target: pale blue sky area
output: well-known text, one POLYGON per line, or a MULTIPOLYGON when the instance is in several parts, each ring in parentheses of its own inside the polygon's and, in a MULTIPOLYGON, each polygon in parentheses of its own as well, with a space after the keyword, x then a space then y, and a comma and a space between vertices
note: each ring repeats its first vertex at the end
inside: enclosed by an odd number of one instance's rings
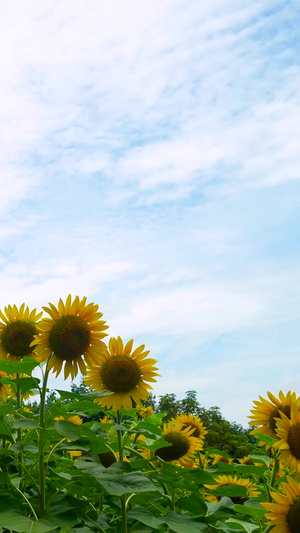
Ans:
MULTIPOLYGON (((250 0, 213 0, 209 2, 190 2, 182 0, 120 1, 29 0, 1 3, 0 31, 1 51, 0 120, 0 273, 1 305, 26 303, 35 308, 76 293, 98 303, 113 335, 145 344, 157 361, 162 376, 153 390, 156 395, 174 391, 180 400, 187 390, 195 389, 202 406, 218 405, 226 418, 245 424, 253 400, 266 393, 292 390, 300 393, 299 327, 300 311, 300 128, 299 1, 250 0)), ((58 378, 50 386, 60 388, 69 386, 58 378)))

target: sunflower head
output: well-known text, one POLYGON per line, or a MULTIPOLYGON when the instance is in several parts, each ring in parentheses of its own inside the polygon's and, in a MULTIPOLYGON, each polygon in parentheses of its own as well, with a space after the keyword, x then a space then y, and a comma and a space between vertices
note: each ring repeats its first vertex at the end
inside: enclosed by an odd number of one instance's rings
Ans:
POLYGON ((0 357, 3 359, 8 359, 14 361, 21 361, 24 356, 36 357, 35 348, 34 337, 37 333, 37 323, 43 313, 36 313, 36 309, 30 311, 28 307, 25 308, 24 302, 19 309, 15 306, 8 306, 4 308, 4 312, 0 312, 0 357))
MULTIPOLYGON (((289 391, 285 396, 281 390, 279 393, 278 398, 268 391, 268 400, 260 396, 260 401, 254 401, 254 409, 251 411, 252 415, 248 417, 251 419, 249 423, 250 425, 257 426, 250 434, 256 435, 258 432, 274 439, 278 438, 276 433, 277 421, 281 414, 282 413, 290 419, 291 407, 295 402, 300 407, 300 398, 296 398, 296 393, 292 393, 289 391)), ((262 441, 258 441, 260 446, 266 446, 267 449, 271 447, 262 441)))
POLYGON ((39 325, 39 335, 36 335, 34 341, 37 345, 38 361, 44 361, 50 358, 48 362, 48 369, 53 369, 56 373, 57 378, 64 364, 64 372, 65 380, 70 374, 73 380, 78 372, 78 366, 83 375, 86 371, 86 365, 92 365, 97 362, 98 354, 105 346, 102 340, 107 334, 105 331, 108 327, 104 321, 100 320, 103 315, 97 311, 99 306, 92 303, 86 305, 86 296, 81 301, 77 295, 73 302, 70 294, 65 303, 60 299, 57 308, 49 302, 49 307, 43 308, 51 317, 43 319, 39 325))
POLYGON ((144 407, 143 408, 142 406, 137 409, 137 414, 142 418, 146 418, 150 416, 154 413, 154 410, 152 406, 144 407))
POLYGON ((65 420, 76 425, 80 425, 83 423, 83 419, 79 416, 78 415, 74 415, 74 416, 69 417, 66 419, 65 417, 61 416, 54 417, 54 420, 57 421, 63 421, 65 420))
POLYGON ((268 521, 268 524, 274 526, 274 532, 276 531, 284 533, 299 533, 300 515, 300 487, 298 483, 288 475, 287 477, 287 482, 283 482, 281 485, 282 493, 274 492, 271 491, 271 496, 276 503, 261 502, 261 505, 268 510, 266 517, 268 521))
POLYGON ((231 464, 233 461, 233 459, 229 458, 226 457, 218 454, 210 454, 210 457, 213 459, 212 464, 213 465, 218 464, 216 463, 223 462, 229 464, 231 464))
POLYGON ((171 461, 182 460, 186 462, 193 459, 197 451, 201 449, 202 445, 200 440, 193 437, 193 429, 189 428, 183 428, 183 424, 180 422, 176 422, 168 421, 170 422, 163 427, 163 437, 165 441, 170 443, 171 447, 166 447, 156 450, 155 455, 159 458, 165 461, 171 461))
POLYGON ((276 433, 279 440, 274 444, 274 448, 278 448, 281 452, 280 459, 284 465, 288 467, 290 472, 296 472, 297 477, 300 478, 300 411, 298 403, 294 403, 291 407, 290 419, 282 412, 280 418, 277 418, 277 424, 276 433))
POLYGON ((155 372, 157 369, 154 365, 157 361, 146 357, 150 351, 144 351, 145 346, 143 345, 132 351, 133 343, 132 339, 124 346, 122 339, 112 337, 109 341, 109 350, 105 347, 99 356, 98 362, 87 370, 87 376, 83 382, 93 390, 100 391, 109 391, 113 393, 105 397, 95 399, 95 401, 104 407, 111 408, 115 411, 119 410, 122 406, 126 409, 132 409, 132 401, 139 405, 141 400, 147 400, 151 386, 148 382, 155 382, 154 377, 159 375, 155 372))
POLYGON ((243 498, 239 496, 235 496, 231 497, 232 501, 237 504, 243 504, 247 498, 258 496, 261 493, 256 487, 249 479, 245 478, 240 478, 236 475, 219 475, 215 480, 215 484, 208 485, 204 485, 204 487, 211 490, 215 490, 222 487, 231 486, 241 486, 247 488, 247 497, 243 498))
POLYGON ((183 424, 183 428, 187 428, 188 427, 193 430, 192 436, 201 440, 203 444, 204 437, 207 433, 207 431, 202 422, 198 417, 197 415, 185 414, 182 413, 178 415, 173 419, 170 420, 176 422, 178 422, 177 421, 182 423, 183 424))

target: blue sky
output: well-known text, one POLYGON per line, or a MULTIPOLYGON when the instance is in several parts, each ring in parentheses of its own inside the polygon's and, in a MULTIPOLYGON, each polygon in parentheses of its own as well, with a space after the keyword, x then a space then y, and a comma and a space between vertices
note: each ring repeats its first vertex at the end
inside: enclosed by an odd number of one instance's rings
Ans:
MULTIPOLYGON (((298 1, 234 0, 191 2, 182 0, 118 1, 31 0, 1 3, 0 32, 1 48, 0 129, 0 269, 1 306, 25 301, 31 307, 38 307, 76 293, 98 303, 113 336, 121 335, 126 340, 133 337, 137 345, 144 343, 156 359, 162 376, 153 390, 157 396, 172 391, 181 399, 187 390, 195 389, 203 407, 218 405, 226 418, 246 425, 252 401, 270 390, 276 395, 280 389, 299 391, 300 248, 299 227, 300 182, 299 9, 298 1)), ((52 380, 51 386, 61 388, 68 386, 61 380, 52 380)))

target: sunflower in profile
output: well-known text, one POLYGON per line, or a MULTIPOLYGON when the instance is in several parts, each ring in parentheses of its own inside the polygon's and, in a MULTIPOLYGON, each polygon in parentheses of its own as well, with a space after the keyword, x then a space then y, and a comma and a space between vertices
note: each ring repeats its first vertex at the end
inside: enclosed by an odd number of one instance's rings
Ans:
POLYGON ((298 478, 300 475, 300 412, 298 404, 294 403, 291 407, 290 419, 283 413, 280 414, 281 418, 277 418, 277 426, 276 430, 278 441, 274 444, 274 448, 278 448, 281 452, 280 459, 284 465, 288 468, 290 472, 296 472, 298 478))
POLYGON ((288 475, 287 477, 287 482, 283 482, 281 486, 283 494, 276 492, 270 491, 271 496, 276 503, 261 502, 261 505, 268 510, 266 517, 270 526, 272 524, 272 533, 299 533, 300 515, 300 487, 298 483, 288 475))
POLYGON ((36 357, 36 353, 34 339, 34 335, 38 334, 37 323, 43 312, 37 313, 35 308, 31 312, 24 302, 19 309, 15 306, 17 305, 4 307, 4 312, 0 311, 0 358, 18 362, 22 360, 24 356, 36 357))
POLYGON ((235 496, 231 498, 234 503, 242 503, 248 498, 257 496, 262 493, 257 490, 256 486, 247 478, 240 478, 236 475, 219 475, 215 480, 215 484, 205 484, 204 487, 210 490, 215 490, 222 487, 233 486, 239 486, 247 488, 247 494, 246 498, 235 496))
MULTIPOLYGON (((252 415, 248 417, 251 418, 249 425, 258 426, 249 433, 254 435, 258 432, 274 439, 278 439, 276 432, 277 423, 276 419, 280 416, 280 413, 284 413, 289 419, 291 410, 291 405, 295 403, 299 405, 300 399, 296 397, 296 393, 292 393, 289 391, 285 396, 282 391, 280 391, 277 399, 271 392, 267 392, 269 400, 265 399, 260 396, 260 401, 253 401, 255 408, 251 411, 252 415)), ((261 446, 265 446, 270 449, 270 445, 268 445, 261 440, 258 444, 261 446)))
POLYGON ((51 318, 44 318, 38 326, 40 334, 35 336, 34 343, 36 343, 37 358, 40 362, 48 360, 48 369, 53 369, 57 377, 60 373, 64 363, 64 375, 65 379, 70 375, 73 380, 76 376, 79 368, 82 374, 86 374, 86 364, 91 366, 97 363, 98 357, 98 353, 106 346, 102 340, 107 334, 105 330, 109 327, 105 325, 105 321, 100 320, 103 315, 97 311, 99 306, 92 303, 86 305, 86 296, 81 301, 77 295, 73 302, 70 294, 65 303, 60 298, 57 308, 49 302, 49 307, 42 308, 49 314, 51 318))
POLYGON ((201 440, 202 448, 203 446, 204 437, 207 433, 207 431, 202 422, 198 417, 197 415, 185 414, 182 413, 176 416, 174 417, 176 418, 169 420, 171 421, 178 422, 182 423, 184 429, 188 427, 193 430, 192 436, 196 438, 201 440))
POLYGON ((187 427, 185 429, 180 421, 175 423, 170 421, 164 425, 162 435, 165 441, 170 443, 171 447, 164 447, 156 450, 155 454, 158 458, 168 462, 181 460, 187 462, 194 459, 197 451, 202 449, 201 440, 193 436, 194 429, 187 427))
POLYGON ((6 401, 7 397, 11 395, 11 390, 10 386, 6 384, 1 382, 2 377, 3 378, 7 378, 9 377, 5 372, 1 371, 0 372, 0 399, 1 397, 2 401, 6 401))
POLYGON ((141 400, 147 400, 151 386, 147 382, 156 382, 155 376, 160 375, 155 372, 157 369, 154 365, 157 361, 146 357, 150 351, 144 351, 144 344, 132 351, 133 343, 132 339, 124 346, 121 337, 116 338, 112 337, 109 341, 109 350, 105 347, 100 354, 97 362, 87 370, 87 376, 84 380, 84 384, 89 386, 91 390, 100 391, 111 391, 113 394, 100 398, 96 398, 95 401, 104 407, 111 408, 115 411, 119 410, 122 406, 126 409, 132 409, 132 401, 139 405, 141 400))

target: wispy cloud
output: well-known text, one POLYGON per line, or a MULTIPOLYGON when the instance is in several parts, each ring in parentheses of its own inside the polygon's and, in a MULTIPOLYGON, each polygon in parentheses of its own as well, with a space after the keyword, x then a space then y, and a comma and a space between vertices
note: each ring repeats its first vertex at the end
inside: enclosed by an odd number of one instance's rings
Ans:
MULTIPOLYGON (((299 215, 300 169, 299 125, 300 119, 299 82, 300 76, 298 31, 299 9, 296 2, 216 0, 202 4, 176 0, 125 3, 119 0, 107 3, 88 0, 83 4, 65 0, 1 3, 0 31, 2 53, 0 99, 0 208, 0 286, 3 305, 25 301, 35 308, 71 293, 84 295, 100 304, 112 334, 136 337, 136 342, 145 342, 160 360, 165 374, 158 389, 183 394, 183 388, 197 388, 207 402, 220 404, 232 418, 243 419, 238 403, 230 398, 227 390, 245 392, 247 382, 252 393, 259 367, 244 371, 249 356, 244 343, 257 338, 251 353, 273 352, 270 335, 281 331, 280 344, 290 353, 298 336, 285 326, 299 320, 299 215), (240 348, 240 363, 226 373, 223 357, 232 362, 240 348), (188 364, 195 364, 204 377, 200 378, 186 369, 188 364), (212 353, 216 363, 208 365, 204 356, 212 353), (227 349, 226 339, 234 344, 234 356, 227 349), (173 356, 175 367, 168 371, 173 356)), ((284 362, 277 361, 272 376, 264 369, 258 386, 287 386, 288 381, 296 385, 293 369, 283 374, 284 362)))

